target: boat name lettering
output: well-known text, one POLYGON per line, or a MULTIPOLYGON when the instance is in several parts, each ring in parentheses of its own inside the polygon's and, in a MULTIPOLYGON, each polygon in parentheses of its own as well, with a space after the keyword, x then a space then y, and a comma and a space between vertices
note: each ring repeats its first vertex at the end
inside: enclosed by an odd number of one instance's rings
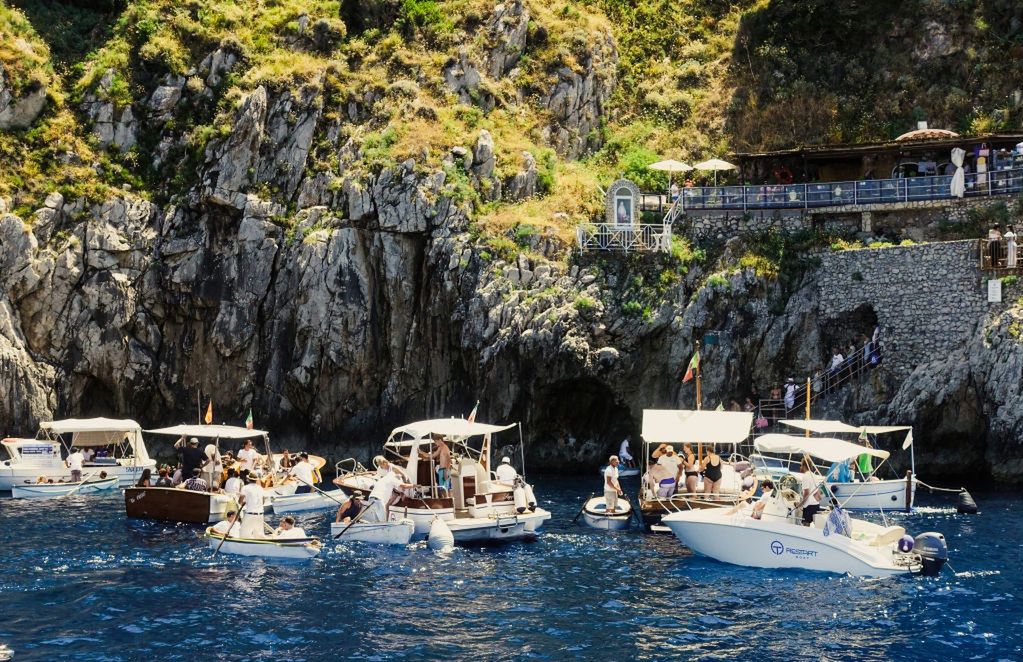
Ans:
POLYGON ((795 548, 785 546, 781 541, 775 540, 771 542, 770 547, 771 551, 776 555, 788 554, 800 558, 809 558, 816 557, 818 553, 816 550, 812 550, 795 548))

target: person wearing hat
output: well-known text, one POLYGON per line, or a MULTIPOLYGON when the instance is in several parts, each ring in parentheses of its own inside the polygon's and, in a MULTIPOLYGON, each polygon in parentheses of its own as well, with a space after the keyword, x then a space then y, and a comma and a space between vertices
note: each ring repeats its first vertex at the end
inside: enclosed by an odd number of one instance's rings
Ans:
POLYGON ((182 450, 182 475, 185 480, 193 475, 193 471, 202 467, 206 460, 206 456, 199 447, 198 439, 194 437, 188 440, 187 444, 182 450))
POLYGON ((786 411, 786 416, 790 415, 795 405, 795 397, 796 387, 795 380, 791 377, 789 377, 786 382, 784 396, 784 403, 786 411))
POLYGON ((356 490, 348 500, 340 506, 335 519, 335 523, 343 523, 348 524, 363 510, 363 501, 364 493, 360 491, 356 490))
POLYGON ((236 510, 232 509, 226 512, 226 519, 222 520, 212 527, 214 532, 228 537, 236 538, 241 537, 241 527, 238 521, 236 510))
POLYGON ((82 472, 84 461, 84 457, 81 451, 75 447, 71 447, 69 456, 65 462, 70 470, 72 482, 81 482, 82 478, 82 472))
POLYGON ((500 464, 495 471, 495 475, 499 481, 506 482, 510 484, 513 484, 518 475, 516 470, 511 464, 510 457, 504 456, 501 460, 500 464))
POLYGON ((310 462, 308 453, 304 452, 299 455, 299 462, 292 467, 289 474, 295 477, 299 484, 296 490, 295 494, 301 494, 310 493, 314 490, 312 487, 315 481, 314 476, 314 468, 310 462))
POLYGON ((259 482, 258 476, 251 472, 247 478, 248 482, 242 489, 238 498, 243 508, 243 517, 241 527, 242 537, 252 539, 259 539, 264 537, 264 512, 263 507, 264 491, 259 482))

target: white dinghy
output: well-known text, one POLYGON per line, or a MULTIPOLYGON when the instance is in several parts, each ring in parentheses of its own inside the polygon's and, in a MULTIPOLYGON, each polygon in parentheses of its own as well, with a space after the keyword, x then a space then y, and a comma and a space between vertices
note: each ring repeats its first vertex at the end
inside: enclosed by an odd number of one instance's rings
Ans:
MULTIPOLYGON (((641 471, 640 467, 625 467, 619 464, 618 473, 620 478, 631 477, 635 477, 640 475, 641 471)), ((608 465, 602 465, 599 470, 599 473, 602 477, 608 465)))
POLYGON ((270 497, 270 505, 274 513, 281 514, 319 510, 335 508, 346 501, 347 497, 341 489, 326 491, 270 497))
POLYGON ((633 515, 632 505, 627 501, 619 499, 615 513, 607 513, 607 505, 603 496, 589 498, 582 508, 582 515, 585 523, 590 527, 603 530, 622 530, 628 528, 633 515))
POLYGON ((350 524, 339 522, 331 524, 331 533, 334 540, 343 541, 362 542, 375 544, 406 545, 410 542, 415 530, 415 522, 409 518, 403 518, 395 521, 381 522, 368 522, 360 521, 350 524))
POLYGON ((244 556, 279 559, 308 559, 316 557, 322 549, 322 545, 318 538, 266 539, 251 539, 227 537, 215 531, 212 527, 208 527, 204 533, 210 548, 224 553, 244 556))
MULTIPOLYGON (((803 526, 797 509, 802 497, 793 489, 786 488, 784 483, 795 479, 785 479, 771 495, 763 497, 763 510, 760 518, 754 517, 754 507, 744 503, 734 508, 703 509, 673 513, 662 517, 662 524, 670 528, 680 541, 695 552, 726 563, 763 568, 791 568, 863 576, 882 576, 914 573, 937 574, 947 558, 947 547, 940 533, 924 533, 912 539, 901 526, 883 526, 851 518, 839 509, 817 514, 811 526, 803 526)), ((862 447, 835 439, 791 437, 783 444, 782 435, 772 434, 756 439, 755 445, 759 451, 776 452, 784 446, 785 450, 835 462, 863 453, 862 447)), ((869 449, 876 457, 887 457, 886 451, 869 449)))
POLYGON ((89 495, 112 492, 118 488, 119 480, 117 476, 101 479, 89 479, 80 482, 15 484, 12 488, 12 497, 17 498, 51 498, 75 495, 89 495))

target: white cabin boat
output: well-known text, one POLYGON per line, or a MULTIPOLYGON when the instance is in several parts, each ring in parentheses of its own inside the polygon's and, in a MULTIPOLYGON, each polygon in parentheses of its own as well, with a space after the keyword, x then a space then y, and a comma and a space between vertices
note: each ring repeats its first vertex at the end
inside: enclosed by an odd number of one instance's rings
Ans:
POLYGON ((607 506, 604 496, 589 498, 583 506, 582 515, 585 523, 590 527, 603 530, 622 530, 628 528, 633 515, 632 504, 624 499, 619 499, 615 513, 607 513, 607 506))
POLYGON ((12 498, 49 498, 62 497, 70 495, 91 495, 112 492, 118 488, 119 479, 115 476, 102 479, 92 478, 80 482, 52 483, 31 483, 14 485, 12 489, 12 498))
POLYGON ((415 524, 410 518, 403 518, 396 521, 374 523, 358 521, 352 524, 340 523, 331 523, 331 536, 337 541, 363 542, 377 544, 407 545, 413 537, 415 530, 415 524))
POLYGON ((204 532, 210 548, 223 553, 244 556, 279 559, 310 559, 318 556, 322 548, 321 542, 315 537, 308 538, 280 539, 269 538, 265 539, 251 539, 227 537, 225 541, 223 535, 214 531, 212 526, 204 532))
POLYGON ((109 457, 97 457, 84 463, 83 475, 96 471, 106 471, 109 477, 117 477, 122 487, 134 484, 145 468, 153 469, 157 463, 149 457, 137 422, 127 419, 90 418, 42 422, 36 439, 8 438, 0 442, 9 457, 0 462, 0 491, 10 491, 15 484, 20 485, 44 475, 69 482, 72 475, 64 462, 71 447, 89 448, 107 452, 109 457))

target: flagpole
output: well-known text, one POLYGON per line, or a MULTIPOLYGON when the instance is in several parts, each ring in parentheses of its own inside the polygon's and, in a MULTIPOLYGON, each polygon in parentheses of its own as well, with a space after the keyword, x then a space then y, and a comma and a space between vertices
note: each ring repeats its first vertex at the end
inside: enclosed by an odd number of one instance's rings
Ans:
MULTIPOLYGON (((806 420, 809 421, 811 417, 811 381, 810 377, 807 377, 807 385, 806 408, 806 420)), ((809 427, 805 431, 805 437, 809 438, 810 434, 809 427)))
MULTIPOLYGON (((695 374, 696 384, 696 410, 702 410, 701 384, 702 362, 702 356, 697 363, 695 374)), ((696 341, 696 353, 699 354, 700 348, 700 341, 696 341)))

